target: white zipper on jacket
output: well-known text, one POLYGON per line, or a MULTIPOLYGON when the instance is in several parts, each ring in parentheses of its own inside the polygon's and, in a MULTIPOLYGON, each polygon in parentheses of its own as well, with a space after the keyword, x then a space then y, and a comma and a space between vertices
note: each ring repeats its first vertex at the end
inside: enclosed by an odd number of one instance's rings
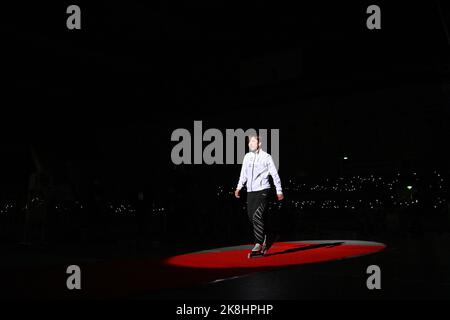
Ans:
POLYGON ((252 166, 252 178, 250 182, 250 185, 254 184, 253 183, 253 178, 254 166, 256 158, 256 153, 255 153, 252 166))

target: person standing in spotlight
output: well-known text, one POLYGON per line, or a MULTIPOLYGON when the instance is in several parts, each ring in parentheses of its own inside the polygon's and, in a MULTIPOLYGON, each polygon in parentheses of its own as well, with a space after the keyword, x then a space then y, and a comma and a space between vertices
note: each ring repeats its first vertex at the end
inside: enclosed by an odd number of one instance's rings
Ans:
POLYGON ((258 135, 250 135, 248 144, 250 151, 244 156, 240 176, 237 187, 235 191, 235 197, 240 199, 240 192, 245 184, 247 188, 247 210, 249 219, 253 226, 254 240, 255 244, 248 257, 251 257, 265 254, 274 241, 273 234, 269 233, 267 223, 268 196, 271 188, 268 175, 272 176, 276 191, 278 201, 283 200, 284 196, 282 190, 281 181, 271 155, 261 149, 262 142, 258 135))

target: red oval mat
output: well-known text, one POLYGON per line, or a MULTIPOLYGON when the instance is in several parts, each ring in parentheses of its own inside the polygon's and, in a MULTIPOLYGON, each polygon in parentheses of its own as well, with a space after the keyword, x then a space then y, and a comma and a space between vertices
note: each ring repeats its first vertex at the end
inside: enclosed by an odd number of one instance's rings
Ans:
POLYGON ((278 242, 274 244, 266 256, 249 259, 247 255, 252 246, 248 245, 244 246, 230 247, 173 256, 165 261, 167 264, 180 267, 197 268, 208 268, 217 269, 240 268, 277 267, 316 263, 341 259, 354 257, 374 253, 383 250, 386 246, 381 243, 361 241, 335 240, 327 241, 308 241, 278 242))

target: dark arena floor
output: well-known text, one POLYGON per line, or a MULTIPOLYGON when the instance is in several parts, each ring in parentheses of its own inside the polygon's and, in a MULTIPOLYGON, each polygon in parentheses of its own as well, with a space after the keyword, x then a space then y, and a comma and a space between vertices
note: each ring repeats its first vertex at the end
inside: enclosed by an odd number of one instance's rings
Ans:
POLYGON ((428 239, 381 243, 365 241, 331 239, 327 240, 277 241, 265 256, 249 259, 247 255, 252 246, 246 245, 216 248, 198 251, 178 250, 178 254, 157 256, 153 253, 142 253, 124 257, 119 255, 105 257, 105 247, 101 256, 95 257, 94 251, 85 257, 72 253, 65 253, 49 249, 20 246, 2 247, 2 256, 9 258, 1 265, 3 298, 99 299, 112 298, 166 300, 304 300, 331 299, 335 300, 350 299, 376 300, 383 299, 447 299, 450 293, 447 250, 442 246, 433 246, 432 241, 444 241, 449 239, 428 239), (67 270, 68 265, 78 265, 82 271, 82 290, 71 292, 66 288, 67 270), (369 266, 378 266, 380 275, 378 288, 369 289, 368 283, 373 271, 369 266))

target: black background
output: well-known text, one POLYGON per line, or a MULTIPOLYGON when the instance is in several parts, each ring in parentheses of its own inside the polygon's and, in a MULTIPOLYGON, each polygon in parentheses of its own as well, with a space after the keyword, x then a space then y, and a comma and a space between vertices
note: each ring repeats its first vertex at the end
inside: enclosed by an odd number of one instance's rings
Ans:
MULTIPOLYGON (((99 195, 112 200, 136 200, 138 191, 145 190, 146 199, 159 205, 168 203, 185 204, 182 223, 201 218, 199 208, 213 209, 220 206, 214 197, 219 184, 229 191, 237 184, 240 165, 173 165, 169 154, 175 144, 170 138, 174 129, 185 128, 193 133, 194 120, 201 120, 204 128, 280 129, 280 175, 284 185, 290 179, 310 179, 339 176, 342 172, 342 157, 349 156, 346 170, 367 174, 426 173, 436 170, 448 176, 449 115, 449 64, 450 42, 446 29, 450 22, 449 4, 437 0, 420 2, 376 1, 381 9, 381 30, 368 30, 366 25, 368 1, 353 3, 331 2, 300 2, 295 5, 260 1, 237 5, 224 1, 144 2, 76 1, 81 8, 81 30, 68 30, 66 9, 72 2, 63 1, 56 4, 37 2, 2 5, 0 18, 1 74, 0 177, 2 200, 25 201, 30 177, 36 170, 31 150, 35 152, 57 185, 71 184, 76 190, 78 198, 86 202, 99 195)), ((245 239, 246 233, 231 239, 207 238, 225 246, 245 239)), ((220 224, 222 217, 212 214, 210 224, 220 224)), ((237 208, 243 202, 233 202, 230 208, 237 208)), ((226 201, 236 201, 230 192, 226 201)), ((401 240, 402 234, 397 233, 393 240, 401 240)))

